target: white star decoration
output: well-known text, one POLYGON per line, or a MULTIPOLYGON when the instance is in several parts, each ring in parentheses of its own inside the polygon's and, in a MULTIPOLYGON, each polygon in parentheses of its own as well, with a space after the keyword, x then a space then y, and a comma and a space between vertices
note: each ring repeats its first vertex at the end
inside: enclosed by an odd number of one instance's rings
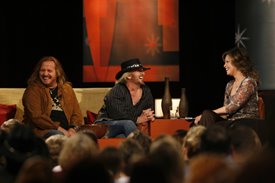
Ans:
POLYGON ((241 44, 245 49, 246 47, 243 41, 245 40, 249 40, 249 37, 245 37, 244 34, 245 33, 247 29, 243 29, 240 33, 240 27, 238 24, 237 32, 235 34, 235 44, 237 44, 237 47, 240 47, 241 44))
POLYGON ((265 2, 269 4, 274 3, 275 1, 275 0, 261 0, 264 4, 265 2))

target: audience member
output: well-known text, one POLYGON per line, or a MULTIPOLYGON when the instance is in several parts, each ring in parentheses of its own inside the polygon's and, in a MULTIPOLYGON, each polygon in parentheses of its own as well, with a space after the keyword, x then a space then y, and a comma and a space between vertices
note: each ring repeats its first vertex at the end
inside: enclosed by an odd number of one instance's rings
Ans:
POLYGON ((191 162, 190 160, 189 168, 189 172, 186 176, 185 183, 234 183, 234 181, 236 174, 236 169, 233 168, 224 158, 224 157, 218 154, 201 154, 191 159, 193 160, 191 162))
POLYGON ((58 160, 58 165, 53 168, 53 172, 55 179, 59 181, 60 182, 64 181, 64 179, 67 175, 66 174, 80 162, 83 161, 83 162, 87 161, 91 159, 92 161, 98 157, 99 151, 98 147, 94 141, 88 136, 86 134, 80 133, 76 133, 75 135, 70 137, 65 141, 62 149, 59 155, 58 160))
POLYGON ((258 136, 255 131, 251 128, 244 126, 235 126, 229 129, 229 134, 231 142, 231 155, 234 162, 239 166, 243 166, 254 154, 259 153, 262 151, 262 145, 258 136))
POLYGON ((82 133, 86 135, 90 138, 92 139, 90 140, 93 140, 98 148, 99 148, 98 139, 97 135, 95 134, 96 133, 89 129, 84 129, 79 131, 78 132, 78 133, 82 133))
POLYGON ((257 183, 261 182, 268 183, 273 183, 275 179, 275 162, 274 151, 269 149, 255 155, 251 158, 248 161, 239 172, 235 180, 234 179, 234 183, 257 183))
POLYGON ((37 156, 50 159, 50 155, 46 144, 44 140, 40 138, 35 135, 30 127, 22 124, 16 124, 3 140, 1 144, 0 150, 0 154, 5 158, 5 170, 15 179, 22 166, 26 160, 32 157, 37 156))
POLYGON ((152 141, 151 137, 138 130, 136 130, 129 136, 127 137, 130 138, 131 138, 137 141, 143 148, 145 152, 145 154, 148 154, 149 152, 152 141))
POLYGON ((123 170, 124 173, 129 176, 132 170, 133 165, 140 160, 145 157, 145 152, 143 148, 138 141, 135 140, 131 138, 129 138, 121 142, 119 149, 122 155, 124 165, 123 170))
POLYGON ((107 170, 109 171, 112 176, 114 180, 114 183, 128 183, 129 181, 129 176, 127 176, 124 172, 124 168, 123 170, 124 165, 123 158, 121 153, 119 149, 115 147, 105 147, 100 153, 98 158, 100 163, 102 163, 107 170))
POLYGON ((33 72, 28 81, 28 86, 23 94, 24 116, 23 122, 33 127, 36 134, 46 139, 48 137, 52 135, 58 134, 62 134, 68 136, 74 135, 76 132, 74 128, 83 124, 84 120, 80 107, 73 89, 72 88, 71 83, 66 80, 65 73, 60 63, 56 58, 51 56, 47 57, 43 57, 37 64, 33 72))
POLYGON ((224 53, 222 56, 224 63, 224 67, 226 71, 227 75, 232 76, 234 79, 228 82, 226 86, 223 106, 214 110, 204 110, 202 114, 196 117, 194 123, 206 126, 216 123, 226 126, 230 126, 231 124, 243 119, 259 120, 258 103, 258 88, 259 78, 258 74, 253 67, 252 63, 245 49, 236 47, 224 53))
POLYGON ((230 138, 227 130, 224 126, 216 125, 210 125, 201 135, 201 141, 200 152, 198 153, 217 154, 222 155, 226 157, 228 157, 230 154, 230 138))
POLYGON ((183 150, 185 162, 187 163, 189 160, 191 158, 198 154, 199 154, 201 145, 201 136, 204 132, 206 129, 206 127, 200 125, 198 126, 194 126, 190 128, 184 138, 183 143, 183 150))
POLYGON ((185 135, 186 137, 187 131, 182 129, 178 129, 178 131, 177 129, 173 135, 180 143, 181 144, 182 144, 183 146, 184 140, 185 135))
MULTIPOLYGON (((0 149, 0 182, 3 183, 14 183, 14 176, 6 170, 6 166, 7 164, 5 156, 3 153, 2 149, 0 149)), ((3 146, 3 144, 7 136, 7 132, 1 129, 0 130, 0 148, 4 147, 3 146)))
POLYGON ((150 183, 154 182, 161 183, 171 183, 170 179, 169 178, 163 170, 158 164, 153 162, 150 158, 151 157, 146 157, 135 163, 135 165, 133 167, 130 178, 130 183, 150 183))
POLYGON ((80 161, 84 159, 96 159, 99 153, 99 150, 95 142, 89 137, 85 134, 81 133, 77 133, 77 134, 71 137, 66 140, 58 158, 59 165, 60 165, 62 170, 65 171, 72 167, 75 164, 80 161))
POLYGON ((1 130, 6 131, 8 134, 14 126, 19 123, 20 125, 21 123, 18 119, 12 118, 8 120, 3 122, 1 126, 1 130))
POLYGON ((109 137, 126 137, 132 132, 137 129, 137 125, 147 123, 154 120, 154 110, 153 112, 154 102, 153 97, 149 88, 144 82, 145 71, 149 69, 142 66, 138 58, 127 60, 121 64, 121 69, 116 75, 116 82, 115 86, 111 89, 105 97, 103 106, 100 110, 97 119, 95 123, 100 124, 109 124, 109 130, 106 136, 109 137))
POLYGON ((130 176, 130 183, 149 183, 153 182, 164 183, 183 183, 184 179, 184 166, 182 150, 181 144, 174 137, 170 135, 161 135, 154 140, 151 145, 149 154, 134 164, 130 176))
POLYGON ((49 150, 49 151, 51 158, 52 162, 52 166, 54 167, 58 165, 58 158, 65 142, 68 138, 69 137, 65 137, 67 136, 56 134, 58 135, 53 135, 47 138, 45 141, 49 150))
POLYGON ((181 145, 173 136, 169 135, 161 135, 154 140, 151 145, 150 151, 148 156, 150 160, 154 167, 159 167, 160 169, 161 174, 164 174, 165 178, 164 177, 165 182, 169 181, 169 183, 182 183, 184 179, 184 161, 182 147, 181 145))
MULTIPOLYGON (((4 144, 6 138, 8 134, 7 132, 1 129, 0 130, 0 146, 1 148, 4 144)), ((2 151, 0 149, 0 168, 5 168, 6 164, 5 156, 4 155, 2 151)))
POLYGON ((3 167, 0 167, 0 182, 3 183, 14 183, 14 177, 7 172, 3 167))
POLYGON ((65 175, 63 183, 81 183, 85 182, 100 183, 114 183, 114 181, 111 175, 105 167, 98 160, 92 159, 82 159, 78 162, 68 170, 65 175))
POLYGON ((53 183, 54 181, 52 171, 52 166, 51 162, 44 158, 38 157, 32 157, 28 159, 24 162, 24 163, 20 170, 15 182, 16 183, 53 183))

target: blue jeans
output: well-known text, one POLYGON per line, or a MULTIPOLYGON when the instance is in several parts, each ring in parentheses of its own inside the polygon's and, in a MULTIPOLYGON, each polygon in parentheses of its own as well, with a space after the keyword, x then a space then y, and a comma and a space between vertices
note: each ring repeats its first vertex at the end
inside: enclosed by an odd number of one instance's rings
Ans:
POLYGON ((119 137, 126 137, 132 132, 138 128, 132 120, 112 120, 110 121, 97 121, 94 123, 99 124, 106 124, 111 125, 108 128, 108 132, 107 136, 108 138, 119 137))

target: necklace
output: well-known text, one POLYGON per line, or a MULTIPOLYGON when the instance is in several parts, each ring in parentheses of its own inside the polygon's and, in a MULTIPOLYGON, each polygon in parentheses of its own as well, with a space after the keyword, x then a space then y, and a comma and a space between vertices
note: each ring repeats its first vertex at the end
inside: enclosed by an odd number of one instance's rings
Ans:
POLYGON ((58 96, 58 88, 56 87, 57 88, 53 88, 49 90, 50 94, 54 104, 55 104, 56 107, 60 107, 61 109, 61 104, 59 99, 58 96))

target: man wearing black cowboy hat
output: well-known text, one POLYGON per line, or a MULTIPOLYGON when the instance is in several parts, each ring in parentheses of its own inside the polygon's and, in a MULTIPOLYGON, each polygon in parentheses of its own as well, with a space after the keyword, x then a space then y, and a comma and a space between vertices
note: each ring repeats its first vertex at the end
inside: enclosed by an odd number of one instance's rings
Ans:
POLYGON ((141 125, 154 120, 154 110, 153 112, 154 102, 153 97, 150 90, 148 86, 146 86, 143 80, 145 75, 145 71, 151 68, 146 68, 140 63, 139 59, 135 58, 121 63, 121 69, 116 75, 116 84, 104 98, 104 104, 100 110, 96 123, 103 124, 110 124, 108 132, 107 137, 126 137, 132 132, 137 129, 137 125, 141 125))

